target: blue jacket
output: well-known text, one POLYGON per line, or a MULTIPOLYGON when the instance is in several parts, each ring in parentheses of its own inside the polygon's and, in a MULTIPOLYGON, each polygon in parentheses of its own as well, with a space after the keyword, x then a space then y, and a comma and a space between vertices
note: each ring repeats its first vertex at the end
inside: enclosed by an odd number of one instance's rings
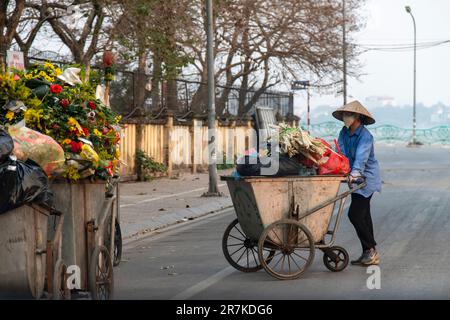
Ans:
POLYGON ((351 175, 358 176, 360 175, 366 177, 367 185, 366 187, 355 192, 367 198, 371 196, 376 191, 381 192, 381 181, 379 165, 378 161, 375 159, 374 148, 374 138, 367 128, 363 124, 352 134, 350 134, 350 130, 345 127, 344 126, 339 135, 338 144, 342 153, 350 160, 351 175))

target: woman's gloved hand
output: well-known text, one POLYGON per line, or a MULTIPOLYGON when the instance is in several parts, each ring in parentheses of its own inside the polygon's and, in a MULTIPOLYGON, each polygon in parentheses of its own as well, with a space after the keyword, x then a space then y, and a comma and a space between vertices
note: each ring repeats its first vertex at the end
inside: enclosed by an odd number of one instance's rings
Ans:
POLYGON ((348 177, 348 182, 349 188, 352 188, 352 185, 355 184, 360 184, 364 182, 365 178, 358 172, 351 172, 348 177))

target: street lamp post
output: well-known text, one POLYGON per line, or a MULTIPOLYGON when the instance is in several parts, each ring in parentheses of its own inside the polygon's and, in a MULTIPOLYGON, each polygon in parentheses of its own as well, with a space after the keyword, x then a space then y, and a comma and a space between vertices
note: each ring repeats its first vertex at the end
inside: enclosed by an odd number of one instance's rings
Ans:
POLYGON ((343 33, 342 34, 343 40, 342 46, 343 53, 342 51, 343 57, 343 102, 345 106, 347 103, 347 49, 346 28, 346 1, 344 0, 342 2, 342 15, 343 19, 342 28, 343 33))
POLYGON ((413 146, 418 145, 418 143, 416 137, 416 67, 417 45, 417 39, 416 22, 410 6, 406 6, 405 8, 406 12, 410 15, 413 21, 414 31, 414 82, 413 113, 413 135, 412 140, 409 144, 413 146))
POLYGON ((310 81, 293 81, 291 88, 293 91, 306 90, 307 92, 307 129, 309 132, 311 124, 311 119, 310 112, 311 114, 310 107, 310 81))

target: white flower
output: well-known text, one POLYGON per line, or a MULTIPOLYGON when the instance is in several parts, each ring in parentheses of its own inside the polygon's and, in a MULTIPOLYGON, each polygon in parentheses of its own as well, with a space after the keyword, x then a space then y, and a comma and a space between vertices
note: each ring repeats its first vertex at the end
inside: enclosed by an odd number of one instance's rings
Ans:
POLYGON ((105 86, 101 85, 98 85, 96 89, 96 99, 100 101, 103 105, 107 106, 109 105, 107 99, 107 95, 105 94, 106 90, 105 86))
POLYGON ((63 74, 62 74, 57 78, 63 81, 72 86, 73 86, 76 84, 81 84, 82 82, 78 76, 81 71, 81 69, 77 68, 68 68, 64 70, 63 74))

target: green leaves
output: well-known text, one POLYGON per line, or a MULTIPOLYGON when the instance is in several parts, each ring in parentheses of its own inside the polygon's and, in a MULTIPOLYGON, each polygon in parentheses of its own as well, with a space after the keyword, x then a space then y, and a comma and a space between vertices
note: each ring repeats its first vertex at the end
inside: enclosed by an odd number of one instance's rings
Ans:
POLYGON ((147 155, 144 151, 140 150, 137 150, 136 154, 136 158, 137 166, 141 169, 143 174, 144 180, 151 180, 152 178, 155 173, 166 173, 167 171, 167 167, 163 164, 156 161, 151 157, 147 155))

